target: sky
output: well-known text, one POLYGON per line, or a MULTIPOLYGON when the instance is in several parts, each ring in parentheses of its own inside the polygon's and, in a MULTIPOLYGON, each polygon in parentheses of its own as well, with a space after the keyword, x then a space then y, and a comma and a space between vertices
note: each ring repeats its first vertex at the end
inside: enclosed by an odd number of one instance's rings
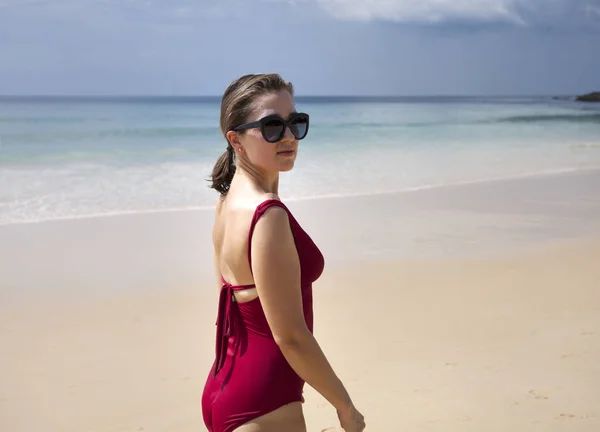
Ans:
POLYGON ((0 95, 221 95, 228 84, 243 73, 277 72, 293 83, 299 95, 572 95, 600 89, 600 0, 161 0, 0 0, 0 95))

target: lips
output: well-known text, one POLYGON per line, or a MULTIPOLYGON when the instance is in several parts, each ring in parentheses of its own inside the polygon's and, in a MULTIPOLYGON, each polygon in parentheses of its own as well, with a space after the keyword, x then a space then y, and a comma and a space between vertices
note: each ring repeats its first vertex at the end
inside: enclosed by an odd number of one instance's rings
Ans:
POLYGON ((293 150, 285 150, 277 152, 277 154, 286 155, 292 155, 296 152, 293 150))

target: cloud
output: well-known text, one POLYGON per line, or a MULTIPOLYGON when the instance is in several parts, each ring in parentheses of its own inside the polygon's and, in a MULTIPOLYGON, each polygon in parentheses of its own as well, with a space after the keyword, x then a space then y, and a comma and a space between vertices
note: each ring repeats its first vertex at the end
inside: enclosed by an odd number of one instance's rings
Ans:
POLYGON ((585 20, 600 9, 600 0, 304 0, 304 3, 313 3, 334 18, 349 21, 371 21, 375 20, 396 22, 435 23, 459 21, 476 22, 507 23, 519 25, 529 25, 555 23, 559 24, 563 21, 585 20))
POLYGON ((31 17, 89 24, 94 27, 146 27, 153 24, 161 27, 180 27, 186 25, 197 25, 199 20, 223 19, 235 17, 252 17, 257 18, 283 12, 288 8, 290 16, 298 16, 300 12, 307 12, 311 15, 324 13, 332 19, 357 22, 382 21, 405 23, 432 24, 454 23, 473 25, 504 24, 533 27, 580 29, 584 26, 597 30, 600 26, 600 0, 171 0, 167 1, 151 0, 0 0, 0 20, 10 16, 31 17), (273 9, 278 4, 282 9, 273 9))
POLYGON ((600 6, 595 6, 591 4, 587 4, 584 9, 587 15, 591 17, 597 18, 600 17, 600 6))
POLYGON ((514 0, 316 0, 321 8, 336 18, 347 20, 367 21, 372 20, 435 22, 456 19, 461 19, 483 21, 521 21, 513 8, 514 0))

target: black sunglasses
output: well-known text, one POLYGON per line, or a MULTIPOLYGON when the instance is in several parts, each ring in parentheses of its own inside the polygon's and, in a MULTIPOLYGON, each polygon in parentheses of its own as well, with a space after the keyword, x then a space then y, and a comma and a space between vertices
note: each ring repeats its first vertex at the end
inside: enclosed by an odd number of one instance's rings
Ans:
POLYGON ((280 115, 274 114, 266 116, 257 121, 248 123, 236 127, 232 130, 237 131, 254 128, 260 128, 262 135, 267 142, 274 143, 282 139, 285 133, 285 129, 289 127, 292 133, 297 140, 303 139, 307 134, 309 127, 309 115, 305 113, 293 113, 288 120, 283 119, 280 115))

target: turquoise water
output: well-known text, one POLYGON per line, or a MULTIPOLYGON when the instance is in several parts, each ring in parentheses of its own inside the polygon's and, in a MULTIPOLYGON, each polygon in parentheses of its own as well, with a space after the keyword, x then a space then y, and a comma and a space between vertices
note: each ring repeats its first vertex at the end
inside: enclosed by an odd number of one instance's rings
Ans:
MULTIPOLYGON (((600 167, 600 106, 547 98, 306 98, 298 97, 297 109, 311 113, 311 127, 308 137, 302 141, 296 169, 281 176, 281 194, 284 199, 292 199, 399 191, 441 185, 561 171, 600 167)), ((216 196, 206 181, 215 160, 226 147, 218 128, 219 98, 0 98, 0 224, 122 213, 213 206, 216 196)))

